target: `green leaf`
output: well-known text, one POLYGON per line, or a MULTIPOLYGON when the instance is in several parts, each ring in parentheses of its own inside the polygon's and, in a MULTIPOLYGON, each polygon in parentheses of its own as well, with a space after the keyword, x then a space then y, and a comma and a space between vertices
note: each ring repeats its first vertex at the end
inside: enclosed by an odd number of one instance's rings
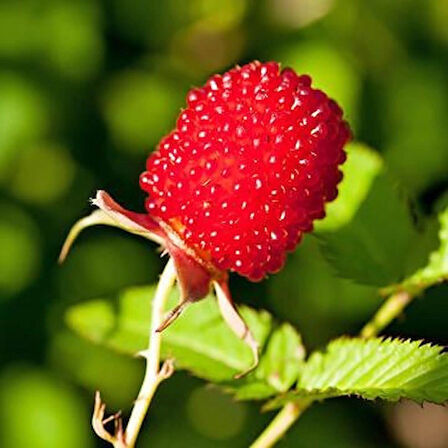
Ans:
MULTIPOLYGON (((269 313, 241 306, 240 311, 260 345, 263 354, 258 369, 241 380, 234 380, 234 375, 249 368, 252 362, 252 355, 250 349, 232 333, 223 320, 213 296, 207 298, 190 306, 171 326, 164 331, 162 341, 162 358, 175 357, 176 368, 187 369, 197 376, 213 382, 222 383, 227 390, 237 392, 238 398, 263 398, 286 391, 297 379, 299 362, 304 352, 299 335, 289 325, 284 325, 272 332, 272 319, 269 313)), ((129 289, 119 296, 116 302, 104 299, 95 300, 77 305, 67 311, 66 320, 69 326, 80 335, 94 342, 124 353, 133 354, 146 348, 150 322, 151 302, 155 287, 138 287, 129 289)), ((169 299, 168 308, 174 307, 178 300, 178 294, 175 290, 169 299)))
POLYGON ((285 323, 275 330, 270 338, 267 348, 260 362, 259 371, 261 377, 266 378, 269 383, 276 389, 280 391, 287 391, 294 383, 298 376, 301 362, 305 358, 305 353, 300 336, 294 328, 289 324, 285 323))
POLYGON ((268 408, 278 407, 289 401, 297 399, 313 400, 341 396, 354 395, 371 400, 379 398, 390 401, 396 401, 402 398, 410 399, 420 403, 427 401, 441 404, 448 401, 448 354, 442 353, 443 347, 424 344, 420 341, 408 341, 377 338, 365 340, 358 338, 353 339, 341 338, 330 343, 325 352, 314 352, 303 367, 296 389, 268 403, 268 408))
POLYGON ((437 283, 448 280, 448 206, 444 211, 439 214, 439 220, 440 226, 438 235, 439 237, 439 247, 429 255, 427 266, 419 270, 406 280, 399 287, 408 290, 415 290, 417 292, 422 290, 437 283))
POLYGON ((345 147, 347 158, 346 162, 342 165, 343 179, 338 188, 339 191, 337 199, 328 204, 326 208, 326 217, 321 221, 317 221, 315 225, 315 231, 319 232, 326 231, 333 231, 349 223, 366 197, 376 176, 383 170, 383 161, 379 154, 362 143, 351 143, 345 147))
POLYGON ((384 286, 401 281, 409 272, 409 261, 415 242, 419 237, 407 204, 400 195, 394 183, 386 173, 381 173, 375 179, 367 196, 354 217, 349 223, 335 232, 325 234, 320 236, 324 255, 336 271, 339 276, 353 280, 358 283, 379 286, 384 286))
POLYGON ((229 382, 223 385, 226 390, 235 394, 235 398, 243 400, 268 398, 271 395, 285 392, 290 389, 297 379, 301 365, 305 356, 305 352, 300 336, 294 328, 289 324, 285 323, 274 330, 271 335, 256 370, 242 380, 229 382))

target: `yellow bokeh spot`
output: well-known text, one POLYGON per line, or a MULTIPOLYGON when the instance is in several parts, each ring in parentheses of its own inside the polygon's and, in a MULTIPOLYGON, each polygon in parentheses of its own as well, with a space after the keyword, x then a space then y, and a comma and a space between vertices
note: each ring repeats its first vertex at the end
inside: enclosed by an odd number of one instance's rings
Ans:
POLYGON ((26 201, 38 204, 44 204, 52 202, 63 196, 71 186, 74 179, 75 169, 75 165, 68 150, 61 146, 54 144, 41 144, 20 153, 8 183, 10 189, 17 197, 26 201))

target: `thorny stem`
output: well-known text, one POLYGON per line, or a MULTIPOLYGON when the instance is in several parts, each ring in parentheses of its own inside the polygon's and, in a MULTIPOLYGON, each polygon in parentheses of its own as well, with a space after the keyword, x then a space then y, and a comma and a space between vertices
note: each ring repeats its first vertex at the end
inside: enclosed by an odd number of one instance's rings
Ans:
MULTIPOLYGON (((287 431, 303 413, 314 402, 311 400, 303 399, 287 403, 265 429, 249 448, 267 448, 271 447, 280 440, 287 431)), ((362 329, 360 333, 360 337, 367 338, 374 337, 403 312, 404 308, 411 302, 414 297, 408 292, 402 290, 391 295, 383 304, 367 324, 362 329)))
POLYGON ((133 448, 150 404, 158 385, 172 374, 174 369, 172 360, 167 360, 160 366, 161 333, 157 331, 164 320, 164 308, 176 278, 176 273, 173 260, 170 258, 160 278, 152 304, 152 313, 148 349, 138 354, 146 358, 146 368, 143 382, 133 408, 125 431, 123 431, 121 416, 117 414, 104 420, 105 406, 102 402, 98 391, 95 398, 95 406, 92 421, 93 428, 98 436, 111 444, 116 448, 133 448), (110 420, 114 420, 115 428, 114 434, 109 433, 104 426, 110 420))
POLYGON ((142 354, 147 360, 144 380, 132 411, 125 433, 125 440, 126 446, 130 448, 134 446, 140 429, 153 396, 160 382, 171 374, 173 368, 172 363, 165 364, 159 369, 160 359, 161 333, 156 330, 161 326, 164 319, 164 311, 165 305, 176 278, 176 273, 173 260, 170 258, 161 276, 152 304, 152 314, 150 332, 149 336, 148 349, 142 354))

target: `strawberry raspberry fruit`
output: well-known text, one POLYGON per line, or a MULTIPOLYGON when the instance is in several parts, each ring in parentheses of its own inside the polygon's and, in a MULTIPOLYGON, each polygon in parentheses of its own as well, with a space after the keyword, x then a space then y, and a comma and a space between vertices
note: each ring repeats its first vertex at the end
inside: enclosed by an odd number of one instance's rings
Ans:
POLYGON ((254 281, 281 269, 285 261, 285 254, 295 249, 303 234, 312 230, 314 220, 325 217, 324 205, 337 196, 337 186, 342 176, 338 166, 345 161, 344 146, 350 138, 349 127, 343 119, 340 107, 323 92, 311 87, 311 78, 306 75, 299 76, 290 68, 280 69, 279 64, 254 62, 234 69, 224 74, 211 77, 203 87, 191 90, 187 96, 187 108, 181 112, 175 129, 161 141, 156 151, 147 159, 147 170, 140 177, 141 188, 148 193, 146 209, 150 216, 176 234, 199 258, 208 262, 221 271, 231 270, 254 281))

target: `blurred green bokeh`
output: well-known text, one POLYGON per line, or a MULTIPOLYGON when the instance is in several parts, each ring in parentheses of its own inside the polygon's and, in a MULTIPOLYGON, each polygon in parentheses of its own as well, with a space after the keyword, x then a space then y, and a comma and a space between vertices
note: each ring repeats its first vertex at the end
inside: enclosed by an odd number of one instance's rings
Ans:
MULTIPOLYGON (((143 196, 138 187, 138 175, 143 169, 146 156, 174 123, 189 87, 202 83, 210 74, 254 59, 275 60, 311 75, 315 83, 341 103, 353 128, 356 140, 382 153, 388 170, 416 204, 417 214, 431 214, 437 201, 446 203, 448 180, 448 4, 447 0, 111 0, 2 0, 0 7, 0 329, 3 343, 0 349, 0 446, 6 448, 61 448, 102 446, 89 428, 93 391, 99 387, 111 408, 128 410, 137 394, 143 363, 92 345, 69 332, 63 322, 64 309, 73 302, 116 293, 124 287, 155 282, 162 263, 151 244, 112 230, 94 229, 81 238, 64 267, 56 267, 57 252, 73 220, 88 212, 88 197, 102 187, 126 204, 142 211, 143 196)), ((307 236, 281 273, 257 285, 232 277, 234 296, 254 306, 267 309, 298 326, 308 347, 317 347, 340 333, 355 334, 381 301, 374 288, 338 279, 321 254, 316 236, 307 236)), ((245 447, 273 416, 259 413, 256 403, 239 403, 181 372, 160 388, 139 446, 245 447)), ((389 412, 378 406, 346 400, 336 400, 313 408, 279 445, 286 447, 386 447, 400 446, 436 448, 448 445, 446 438, 441 445, 420 445, 401 427, 398 433, 389 412)), ((447 287, 441 286, 431 289, 388 333, 446 343, 447 287)), ((363 169, 346 179, 345 192, 357 188, 351 202, 359 203, 382 162, 368 152, 360 163, 363 169)), ((333 217, 317 226, 319 231, 333 231, 351 218, 350 211, 333 206, 333 217)))

